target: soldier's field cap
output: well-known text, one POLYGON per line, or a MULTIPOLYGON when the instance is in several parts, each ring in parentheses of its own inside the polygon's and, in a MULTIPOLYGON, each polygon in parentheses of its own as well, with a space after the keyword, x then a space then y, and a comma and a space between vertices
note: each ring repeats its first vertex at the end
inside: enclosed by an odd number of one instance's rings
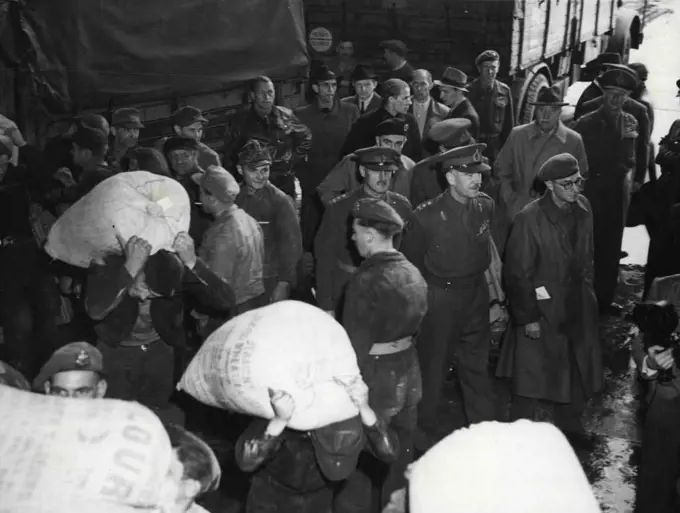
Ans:
POLYGON ((408 124, 403 120, 399 118, 391 118, 383 121, 378 124, 375 129, 374 136, 377 137, 388 135, 395 135, 406 136, 408 129, 408 124))
POLYGON ((468 142, 471 136, 468 129, 472 126, 472 122, 466 118, 451 118, 435 123, 429 130, 428 135, 431 139, 440 144, 448 147, 461 146, 468 142))
POLYGON ((94 151, 104 146, 108 143, 108 137, 102 130, 85 126, 80 126, 72 136, 71 141, 79 147, 84 149, 88 149, 94 151))
POLYGON ((477 67, 486 62, 492 62, 499 61, 500 57, 498 53, 494 50, 485 50, 477 56, 475 60, 475 64, 477 67))
POLYGON ((244 166, 255 167, 272 164, 272 156, 268 144, 258 139, 253 138, 248 141, 239 152, 238 157, 239 164, 244 166))
POLYGON ((195 151, 199 150, 198 142, 191 138, 178 136, 174 136, 167 139, 163 147, 164 152, 168 154, 173 151, 180 150, 195 151))
POLYGON ((131 128, 145 128, 141 121, 141 115, 138 109, 132 108, 122 108, 114 111, 112 118, 112 127, 131 128))
POLYGON ((99 350, 87 342, 75 342, 66 345, 54 352, 50 358, 43 366, 33 383, 34 390, 42 390, 45 382, 58 373, 72 371, 92 371, 102 374, 104 370, 103 356, 99 350))
POLYGON ((406 56, 408 50, 406 44, 400 40, 393 39, 391 40, 385 40, 380 43, 380 48, 384 50, 388 50, 402 57, 406 56))
POLYGON ((568 153, 561 153, 550 158, 541 166, 537 174, 537 177, 544 182, 552 181, 567 178, 579 173, 580 172, 577 159, 572 155, 568 153))
POLYGON ((360 165, 364 166, 370 170, 379 171, 388 171, 395 172, 399 167, 400 155, 395 149, 383 147, 375 146, 357 150, 352 154, 352 159, 360 165))
POLYGON ((633 71, 628 68, 622 69, 624 68, 615 67, 617 68, 611 68, 604 72, 602 76, 597 80, 603 89, 614 89, 629 93, 635 90, 638 84, 637 75, 633 71))
POLYGON ((212 196, 223 202, 232 202, 240 192, 240 188, 236 180, 231 173, 219 166, 211 166, 205 171, 192 175, 192 180, 198 185, 212 196))
POLYGON ((184 106, 174 112, 171 117, 171 124, 174 126, 186 127, 198 122, 203 123, 208 123, 208 120, 204 117, 202 113, 198 108, 191 106, 184 106))
POLYGON ((447 172, 453 170, 468 174, 483 173, 488 173, 492 168, 486 163, 486 159, 481 154, 487 146, 483 142, 451 149, 431 158, 431 164, 441 163, 442 167, 442 171, 447 172))
POLYGON ((396 233, 402 231, 404 227, 404 221, 394 208, 384 201, 377 198, 363 198, 356 203, 352 211, 353 217, 362 221, 367 226, 378 226, 392 233, 396 233))

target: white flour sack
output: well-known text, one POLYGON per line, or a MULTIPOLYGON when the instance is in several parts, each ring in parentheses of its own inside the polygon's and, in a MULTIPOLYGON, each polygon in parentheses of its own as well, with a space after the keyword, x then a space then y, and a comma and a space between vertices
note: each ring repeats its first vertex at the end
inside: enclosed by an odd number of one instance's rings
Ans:
POLYGON ((162 249, 170 249, 177 234, 182 231, 188 231, 190 219, 190 200, 183 186, 175 180, 143 171, 136 171, 117 174, 100 183, 90 192, 69 208, 54 224, 49 233, 46 250, 51 257, 79 267, 87 268, 92 260, 101 258, 111 253, 121 253, 122 249, 116 233, 126 240, 135 235, 148 241, 152 247, 152 254, 162 249))
MULTIPOLYGON (((151 507, 167 503, 173 483, 167 478, 169 470, 175 468, 176 462, 167 434, 160 421, 153 412, 137 403, 105 399, 73 399, 40 395, 0 385, 0 410, 2 417, 0 424, 0 513, 44 513, 62 510, 51 507, 57 499, 65 504, 98 503, 117 505, 151 507)), ((95 508, 88 511, 105 511, 105 508, 95 508)))
POLYGON ((334 377, 349 381, 360 376, 355 354, 344 328, 334 319, 319 308, 297 301, 282 301, 239 315, 214 332, 204 343, 182 377, 178 387, 205 404, 233 411, 270 419, 274 417, 268 389, 283 390, 291 394, 295 402, 295 411, 288 427, 299 430, 310 430, 353 417, 359 413, 343 387, 335 382, 334 377))

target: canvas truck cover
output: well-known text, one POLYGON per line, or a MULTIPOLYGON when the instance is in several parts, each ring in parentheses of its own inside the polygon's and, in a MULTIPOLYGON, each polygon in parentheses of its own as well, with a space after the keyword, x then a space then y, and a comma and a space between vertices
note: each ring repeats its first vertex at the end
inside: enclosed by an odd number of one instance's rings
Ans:
POLYGON ((36 80, 47 92, 49 110, 68 110, 107 107, 113 98, 116 104, 161 100, 222 90, 236 83, 262 75, 283 78, 295 77, 307 64, 307 59, 302 0, 145 0, 131 1, 109 0, 16 0, 8 2, 18 11, 12 28, 20 33, 15 39, 29 46, 23 55, 27 55, 36 80))

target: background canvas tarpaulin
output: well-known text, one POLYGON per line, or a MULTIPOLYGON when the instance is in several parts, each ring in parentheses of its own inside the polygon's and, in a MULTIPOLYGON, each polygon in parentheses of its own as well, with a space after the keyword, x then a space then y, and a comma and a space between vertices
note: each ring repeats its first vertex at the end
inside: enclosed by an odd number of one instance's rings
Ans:
POLYGON ((20 5, 22 31, 32 45, 31 66, 58 105, 65 110, 104 107, 115 97, 116 102, 138 102, 216 91, 262 74, 278 78, 294 78, 307 63, 302 0, 156 0, 24 0, 20 5))

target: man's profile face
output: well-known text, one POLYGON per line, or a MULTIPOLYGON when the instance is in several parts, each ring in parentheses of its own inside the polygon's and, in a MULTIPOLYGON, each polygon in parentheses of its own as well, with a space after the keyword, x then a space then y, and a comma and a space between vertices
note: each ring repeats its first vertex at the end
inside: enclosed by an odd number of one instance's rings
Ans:
POLYGON ((45 383, 45 393, 48 395, 72 398, 103 398, 106 391, 106 383, 97 372, 86 370, 73 370, 54 374, 51 379, 45 383))

